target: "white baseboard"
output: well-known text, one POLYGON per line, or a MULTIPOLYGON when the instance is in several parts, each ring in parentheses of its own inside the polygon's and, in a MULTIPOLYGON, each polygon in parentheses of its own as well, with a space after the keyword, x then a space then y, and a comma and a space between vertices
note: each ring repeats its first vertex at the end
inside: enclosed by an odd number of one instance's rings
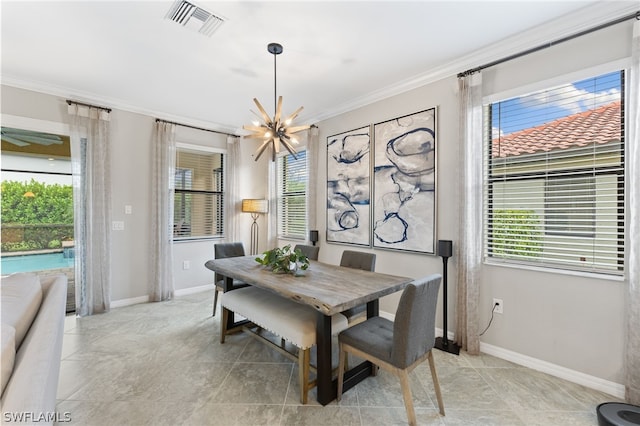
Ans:
POLYGON ((149 302, 149 297, 150 296, 146 295, 145 296, 141 296, 132 298, 124 299, 113 301, 111 301, 110 306, 112 308, 116 308, 149 302))
MULTIPOLYGON (((593 376, 551 363, 528 356, 486 343, 480 342, 480 351, 489 355, 512 362, 519 365, 535 370, 596 390, 600 391, 621 399, 625 399, 625 386, 621 384, 613 382, 593 376)), ((455 341, 455 336, 453 332, 448 331, 447 336, 450 341, 455 341)), ((380 315, 393 320, 393 315, 382 311, 380 315)), ((442 336, 443 329, 436 327, 436 336, 442 336)))
POLYGON ((192 287, 176 290, 174 292, 174 296, 181 296, 188 295, 205 291, 210 291, 214 289, 215 285, 212 283, 213 284, 201 285, 203 286, 192 287))
MULTIPOLYGON (((110 308, 116 308, 138 304, 142 303, 146 303, 150 301, 149 295, 113 301, 111 301, 110 308)), ((206 291, 210 291, 214 289, 214 284, 208 284, 201 286, 188 288, 176 290, 174 292, 174 296, 182 296, 201 292, 206 291)))
POLYGON ((625 398, 625 389, 624 385, 613 382, 560 366, 499 347, 485 343, 480 342, 480 351, 487 354, 554 376, 559 378, 603 392, 621 399, 625 398))

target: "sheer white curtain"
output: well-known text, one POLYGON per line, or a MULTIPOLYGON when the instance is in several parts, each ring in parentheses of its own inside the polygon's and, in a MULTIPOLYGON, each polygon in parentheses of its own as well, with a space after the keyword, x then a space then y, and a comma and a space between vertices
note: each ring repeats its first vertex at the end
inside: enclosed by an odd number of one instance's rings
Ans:
POLYGON ((478 320, 479 322, 478 307, 480 279, 479 275, 482 257, 482 145, 482 80, 480 72, 459 79, 460 158, 459 162, 462 168, 459 173, 461 177, 459 194, 460 218, 458 241, 456 254, 458 265, 456 315, 456 342, 470 354, 479 354, 478 320))
POLYGON ((175 181, 175 124, 159 121, 155 123, 152 143, 151 188, 151 205, 150 231, 151 249, 150 300, 155 302, 172 299, 174 292, 173 263, 173 192, 175 181))
POLYGON ((110 311, 111 274, 111 208, 110 149, 110 116, 108 111, 98 108, 69 104, 68 111, 70 118, 74 207, 76 315, 85 316, 110 311))
POLYGON ((225 171, 226 177, 226 186, 225 190, 227 198, 226 209, 225 224, 227 231, 227 237, 228 241, 240 241, 238 214, 240 213, 240 204, 241 200, 239 196, 240 163, 239 152, 239 138, 234 136, 229 135, 227 138, 227 163, 225 171))
POLYGON ((626 144, 627 152, 625 160, 627 164, 626 186, 627 206, 626 222, 627 236, 625 244, 627 248, 625 261, 626 281, 628 286, 627 309, 626 370, 626 399, 629 403, 640 405, 640 242, 640 182, 638 178, 640 174, 640 30, 640 21, 636 20, 633 27, 632 50, 632 64, 628 86, 630 89, 628 107, 628 140, 626 144))
POLYGON ((308 173, 307 202, 307 225, 309 230, 313 230, 317 229, 317 182, 318 171, 319 149, 319 132, 318 127, 314 126, 308 130, 307 141, 307 155, 308 173))

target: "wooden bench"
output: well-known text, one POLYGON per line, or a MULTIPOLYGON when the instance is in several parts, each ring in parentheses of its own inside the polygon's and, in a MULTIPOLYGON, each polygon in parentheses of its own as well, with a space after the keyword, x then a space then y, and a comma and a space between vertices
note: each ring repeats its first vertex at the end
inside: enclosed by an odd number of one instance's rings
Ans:
MULTIPOLYGON (((220 342, 224 343, 226 334, 230 332, 228 328, 230 313, 235 313, 245 318, 252 324, 259 328, 257 332, 246 326, 242 326, 243 330, 249 332, 282 353, 298 362, 299 372, 300 397, 301 403, 306 404, 309 389, 315 387, 316 381, 309 381, 309 373, 312 368, 310 364, 310 350, 316 343, 316 324, 319 313, 310 307, 279 296, 272 292, 256 287, 250 286, 225 292, 221 296, 222 316, 220 342), (287 351, 283 341, 280 346, 265 338, 260 333, 260 328, 271 332, 294 345, 297 349, 297 354, 287 351)), ((348 327, 347 318, 341 314, 334 314, 332 318, 332 334, 337 334, 348 327)))

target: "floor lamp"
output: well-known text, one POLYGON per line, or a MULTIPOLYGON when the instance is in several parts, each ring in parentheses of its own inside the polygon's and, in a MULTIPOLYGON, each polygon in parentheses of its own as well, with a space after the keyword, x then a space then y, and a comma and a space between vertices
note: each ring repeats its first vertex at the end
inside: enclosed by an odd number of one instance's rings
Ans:
POLYGON ((268 212, 268 204, 267 200, 263 199, 242 199, 242 212, 250 213, 253 220, 251 227, 251 239, 250 254, 253 255, 257 254, 258 246, 258 226, 257 221, 259 214, 263 214, 268 212))
POLYGON ((437 251, 437 255, 441 256, 443 260, 443 336, 436 338, 435 347, 443 351, 457 355, 459 356, 460 346, 455 343, 448 340, 447 319, 447 266, 448 258, 452 256, 452 240, 438 240, 437 251))

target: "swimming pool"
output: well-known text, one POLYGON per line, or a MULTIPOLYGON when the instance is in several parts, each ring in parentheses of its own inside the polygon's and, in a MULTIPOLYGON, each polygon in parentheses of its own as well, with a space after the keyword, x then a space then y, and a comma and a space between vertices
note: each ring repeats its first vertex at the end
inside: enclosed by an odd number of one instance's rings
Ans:
POLYGON ((74 267, 74 258, 65 257, 61 251, 56 253, 36 254, 31 255, 5 256, 1 257, 1 274, 5 275, 17 272, 27 272, 54 269, 70 268, 74 267))

